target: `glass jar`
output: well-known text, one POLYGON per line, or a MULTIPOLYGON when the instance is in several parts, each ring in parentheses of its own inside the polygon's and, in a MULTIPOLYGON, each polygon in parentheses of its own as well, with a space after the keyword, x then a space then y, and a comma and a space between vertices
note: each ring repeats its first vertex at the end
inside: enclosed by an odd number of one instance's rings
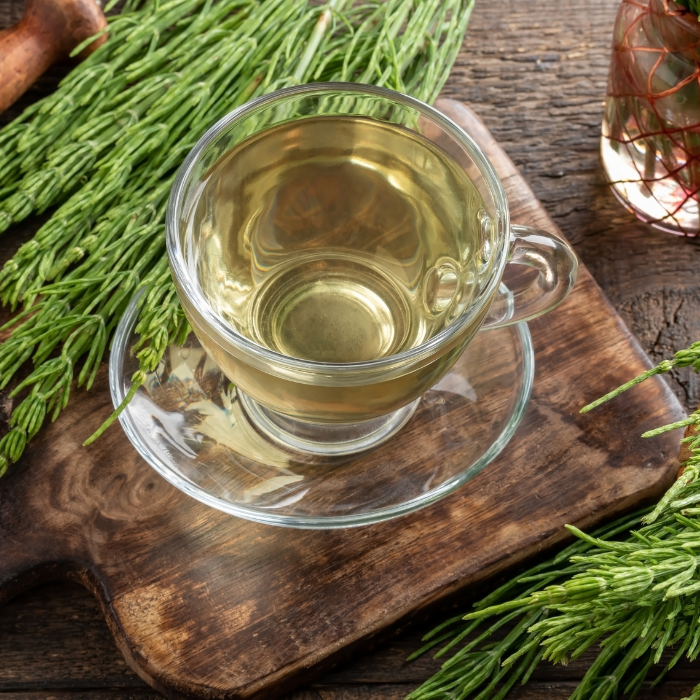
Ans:
POLYGON ((622 0, 616 19, 606 104, 602 130, 601 152, 606 175, 614 192, 626 207, 644 221, 671 233, 692 236, 700 234, 700 25, 697 16, 670 0, 622 0))

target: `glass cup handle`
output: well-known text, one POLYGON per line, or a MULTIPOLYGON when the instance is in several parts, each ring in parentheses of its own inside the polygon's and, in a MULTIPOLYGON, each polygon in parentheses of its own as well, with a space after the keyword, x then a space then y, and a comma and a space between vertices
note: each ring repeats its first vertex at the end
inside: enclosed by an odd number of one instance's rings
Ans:
POLYGON ((521 265, 535 269, 538 273, 535 279, 515 289, 509 289, 502 283, 494 298, 492 305, 482 327, 487 328, 495 328, 530 320, 550 311, 564 300, 573 287, 576 280, 578 265, 576 255, 569 245, 559 237, 546 231, 525 226, 513 225, 510 230, 511 234, 509 247, 508 264, 521 265))

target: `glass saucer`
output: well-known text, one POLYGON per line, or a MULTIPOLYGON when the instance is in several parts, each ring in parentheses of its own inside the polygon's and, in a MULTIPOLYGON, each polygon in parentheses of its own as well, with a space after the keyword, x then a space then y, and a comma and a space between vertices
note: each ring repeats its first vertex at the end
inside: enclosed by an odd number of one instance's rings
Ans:
MULTIPOLYGON (((266 438, 250 419, 235 388, 205 353, 193 333, 183 347, 170 346, 157 370, 151 374, 119 418, 126 434, 143 458, 170 483, 203 503, 236 516, 263 523, 297 528, 338 528, 373 523, 405 514, 438 500, 475 476, 501 452, 519 425, 529 399, 534 373, 533 349, 527 323, 479 332, 450 372, 419 399, 418 405, 404 428, 377 448, 357 454, 333 457, 294 452, 266 438)), ((138 307, 134 298, 119 325, 112 348, 109 371, 113 405, 118 406, 131 388, 131 376, 139 366, 131 352, 138 307)))

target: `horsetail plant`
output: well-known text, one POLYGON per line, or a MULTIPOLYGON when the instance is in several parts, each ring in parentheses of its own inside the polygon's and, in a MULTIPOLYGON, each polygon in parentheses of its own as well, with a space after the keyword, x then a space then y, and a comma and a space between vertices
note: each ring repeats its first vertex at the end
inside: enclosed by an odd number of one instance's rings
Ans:
MULTIPOLYGON (((567 527, 577 540, 570 547, 507 583, 474 605, 474 611, 450 619, 423 638, 426 644, 412 658, 440 645, 437 657, 453 653, 436 674, 408 696, 409 700, 503 700, 516 683, 525 683, 541 660, 564 664, 596 646, 598 653, 570 700, 608 700, 622 695, 633 699, 652 670, 656 667, 655 685, 684 656, 692 661, 700 657, 700 454, 700 408, 685 420, 645 433, 646 438, 685 425, 689 435, 683 440, 687 457, 680 476, 655 507, 643 513, 625 517, 590 536, 573 527, 567 527), (504 639, 492 640, 502 626, 509 630, 504 639), (671 659, 662 664, 662 654, 672 649, 671 659)), ((687 365, 700 372, 700 341, 583 409, 587 411, 647 378, 687 365)), ((700 685, 686 700, 700 700, 700 685)))
POLYGON ((675 0, 678 5, 680 5, 696 15, 700 15, 700 0, 675 0))

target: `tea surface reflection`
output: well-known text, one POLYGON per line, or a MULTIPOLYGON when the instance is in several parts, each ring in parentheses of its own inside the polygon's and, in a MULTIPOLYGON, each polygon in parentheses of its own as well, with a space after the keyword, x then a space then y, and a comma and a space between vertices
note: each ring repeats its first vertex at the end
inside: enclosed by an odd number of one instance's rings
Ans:
POLYGON ((419 345, 445 328, 469 305, 478 286, 482 225, 490 225, 479 193, 462 169, 445 153, 418 134, 403 127, 363 117, 321 116, 283 123, 252 136, 229 151, 207 173, 189 221, 190 256, 199 286, 214 311, 238 332, 264 347, 295 358, 330 363, 364 362, 395 354, 419 345))

